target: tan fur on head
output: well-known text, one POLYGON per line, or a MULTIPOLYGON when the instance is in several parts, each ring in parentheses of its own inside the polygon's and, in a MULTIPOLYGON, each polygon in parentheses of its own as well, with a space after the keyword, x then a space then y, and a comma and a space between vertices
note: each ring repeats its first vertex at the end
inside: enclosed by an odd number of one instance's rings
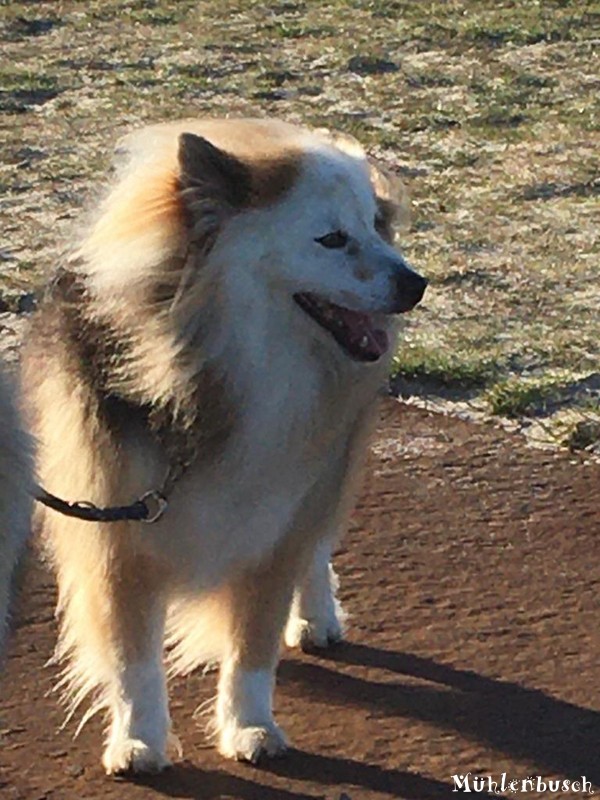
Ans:
POLYGON ((119 181, 105 199, 98 216, 71 259, 77 271, 85 275, 92 291, 90 310, 102 323, 128 329, 129 355, 123 382, 134 382, 146 401, 176 405, 185 397, 192 376, 202 371, 203 365, 184 357, 183 352, 198 335, 199 309, 206 309, 205 325, 210 325, 221 276, 201 266, 213 245, 223 222, 240 210, 257 209, 274 203, 289 190, 298 176, 300 156, 293 127, 283 125, 272 134, 261 120, 247 120, 233 126, 216 121, 191 121, 149 129, 127 138, 121 148, 129 154, 119 181), (242 158, 215 147, 203 134, 219 136, 226 146, 242 152, 242 158), (127 299, 127 303, 116 301, 116 296, 127 299), (179 323, 177 331, 172 327, 175 319, 179 323))
POLYGON ((120 180, 105 200, 98 219, 74 256, 85 260, 89 271, 106 281, 137 275, 143 280, 170 257, 181 254, 187 241, 198 241, 214 234, 220 217, 233 209, 258 207, 274 202, 290 188, 298 174, 299 151, 286 126, 275 137, 260 120, 240 120, 237 131, 220 121, 191 121, 147 129, 125 138, 120 152, 128 154, 120 180), (124 276, 112 275, 111 264, 118 262, 127 271, 124 276), (222 151, 213 146, 209 139, 212 134, 223 140, 222 151), (128 255, 125 265, 121 263, 125 249, 128 255), (240 156, 227 155, 229 147, 240 156))
POLYGON ((383 165, 374 159, 369 159, 371 179, 377 199, 378 213, 375 225, 381 236, 392 244, 396 239, 398 227, 405 222, 408 212, 408 201, 405 189, 400 179, 383 165))
POLYGON ((183 211, 177 195, 178 176, 172 163, 163 164, 157 163, 142 182, 139 175, 132 173, 114 188, 103 206, 101 214, 85 239, 76 255, 93 262, 97 258, 103 258, 115 248, 129 248, 144 241, 147 252, 151 250, 155 260, 167 253, 175 246, 181 230, 183 211))

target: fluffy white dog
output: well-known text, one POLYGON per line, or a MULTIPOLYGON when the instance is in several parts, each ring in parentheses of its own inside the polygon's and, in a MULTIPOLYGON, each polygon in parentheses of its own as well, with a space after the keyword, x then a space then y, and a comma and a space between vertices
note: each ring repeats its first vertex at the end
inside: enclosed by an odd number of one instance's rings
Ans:
POLYGON ((62 630, 58 653, 67 661, 64 682, 74 708, 91 694, 91 710, 106 709, 109 723, 103 761, 107 772, 158 770, 167 765, 170 724, 163 660, 165 637, 175 671, 188 671, 207 658, 220 660, 215 726, 219 749, 224 756, 252 761, 284 751, 287 740, 272 716, 272 693, 282 634, 290 645, 325 645, 343 634, 330 563, 331 547, 344 526, 376 404, 394 350, 397 314, 412 309, 424 293, 426 281, 410 269, 391 244, 394 204, 387 181, 354 141, 271 120, 182 121, 145 129, 124 142, 125 164, 68 265, 58 272, 32 328, 25 350, 25 392, 40 445, 39 472, 46 489, 69 500, 89 500, 100 506, 124 505, 157 488, 168 494, 169 510, 155 524, 124 522, 107 525, 76 521, 47 510, 43 530, 58 573, 62 630))

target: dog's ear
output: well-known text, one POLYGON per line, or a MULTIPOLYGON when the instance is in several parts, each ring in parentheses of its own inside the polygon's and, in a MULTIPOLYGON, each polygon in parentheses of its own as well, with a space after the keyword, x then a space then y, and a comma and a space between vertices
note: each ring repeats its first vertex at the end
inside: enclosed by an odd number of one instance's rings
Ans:
POLYGON ((396 228, 406 220, 407 210, 407 203, 405 189, 399 178, 390 172, 373 158, 369 158, 369 164, 371 180, 377 203, 377 214, 375 222, 375 227, 382 238, 392 245, 395 238, 396 228))
POLYGON ((220 149, 203 137, 190 133, 182 133, 179 138, 178 159, 180 172, 179 179, 182 200, 187 219, 190 227, 196 225, 199 217, 205 217, 208 211, 220 218, 226 213, 238 210, 247 205, 251 192, 251 173, 247 166, 236 157, 220 149))

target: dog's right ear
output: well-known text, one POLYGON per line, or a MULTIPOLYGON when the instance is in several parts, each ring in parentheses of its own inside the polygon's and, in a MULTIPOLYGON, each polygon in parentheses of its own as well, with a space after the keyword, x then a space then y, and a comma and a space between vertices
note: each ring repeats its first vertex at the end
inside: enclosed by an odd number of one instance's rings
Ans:
POLYGON ((237 158, 214 145, 203 137, 190 133, 182 133, 179 138, 178 159, 180 172, 179 179, 182 199, 185 211, 191 225, 195 225, 199 216, 205 216, 209 207, 218 216, 239 210, 247 205, 251 190, 251 173, 247 166, 237 158))

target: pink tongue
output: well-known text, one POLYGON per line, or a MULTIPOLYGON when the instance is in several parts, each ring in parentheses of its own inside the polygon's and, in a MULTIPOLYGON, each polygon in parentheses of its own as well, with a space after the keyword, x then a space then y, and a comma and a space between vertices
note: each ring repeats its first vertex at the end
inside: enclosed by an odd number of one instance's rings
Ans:
POLYGON ((383 330, 374 328, 369 316, 366 314, 348 309, 342 309, 340 308, 338 312, 342 318, 350 335, 350 340, 353 347, 358 352, 370 356, 374 359, 381 357, 387 350, 389 345, 388 334, 383 330))

